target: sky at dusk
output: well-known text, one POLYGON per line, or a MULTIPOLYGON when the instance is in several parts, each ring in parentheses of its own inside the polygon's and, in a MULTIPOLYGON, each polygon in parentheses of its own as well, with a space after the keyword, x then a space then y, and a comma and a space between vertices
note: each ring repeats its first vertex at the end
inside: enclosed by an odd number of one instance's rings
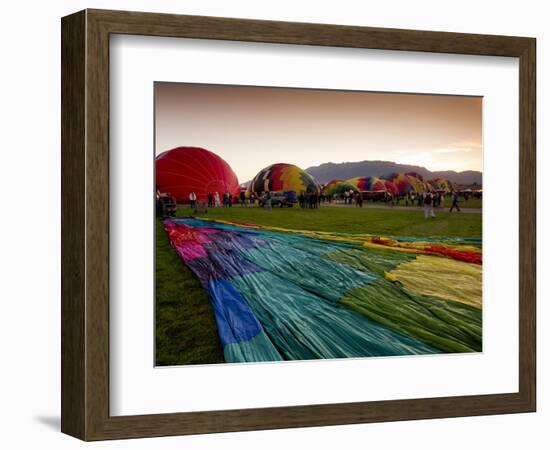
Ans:
POLYGON ((281 162, 294 164, 304 169, 328 162, 353 162, 367 160, 382 160, 423 166, 431 170, 482 170, 482 97, 476 97, 381 93, 347 91, 213 85, 157 82, 155 86, 155 151, 157 155, 174 147, 183 146, 203 147, 216 153, 229 163, 241 182, 249 180, 261 169, 271 164, 281 162))

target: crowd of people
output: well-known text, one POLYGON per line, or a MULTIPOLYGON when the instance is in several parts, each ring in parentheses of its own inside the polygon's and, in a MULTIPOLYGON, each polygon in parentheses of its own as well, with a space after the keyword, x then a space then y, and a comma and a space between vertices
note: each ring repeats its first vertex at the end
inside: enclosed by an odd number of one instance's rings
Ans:
MULTIPOLYGON (((425 218, 431 218, 435 217, 434 208, 445 208, 446 195, 450 195, 450 204, 449 212, 457 211, 460 212, 459 201, 459 192, 453 191, 449 194, 442 192, 431 192, 417 193, 412 191, 402 196, 398 196, 388 192, 382 192, 370 193, 368 199, 377 202, 383 202, 389 207, 393 207, 399 205, 401 201, 404 206, 415 206, 424 209, 425 218)), ((330 196, 321 196, 320 198, 322 203, 342 203, 348 205, 355 204, 356 207, 362 207, 366 194, 350 190, 338 194, 334 194, 330 196)), ((468 198, 463 194, 466 200, 468 198)))
POLYGON ((322 200, 322 196, 317 193, 301 192, 298 197, 298 202, 301 208, 314 209, 320 207, 322 200))
MULTIPOLYGON (((221 207, 226 208, 230 208, 237 203, 242 207, 255 206, 262 206, 271 207, 271 202, 272 192, 265 192, 259 196, 252 192, 248 197, 243 189, 237 197, 228 192, 225 192, 220 196, 219 192, 209 192, 207 195, 207 208, 217 208, 221 207)), ((195 209, 197 205, 197 197, 195 192, 189 192, 189 201, 190 209, 195 209)))
MULTIPOLYGON (((426 219, 435 217, 434 208, 445 208, 446 193, 442 192, 431 192, 417 193, 412 191, 402 196, 396 196, 389 192, 379 192, 374 200, 385 202, 387 206, 392 207, 397 206, 402 200, 405 206, 415 206, 424 208, 424 215, 426 219)), ((216 208, 220 207, 231 208, 237 201, 241 207, 253 207, 257 206, 271 209, 273 205, 273 197, 278 194, 266 191, 259 195, 253 192, 247 195, 243 189, 239 195, 234 197, 231 193, 226 192, 221 195, 217 192, 209 192, 207 196, 207 208, 216 208)), ((301 208, 310 209, 317 209, 323 204, 338 202, 350 205, 355 204, 356 207, 363 207, 364 193, 349 190, 339 194, 327 195, 321 193, 301 192, 293 201, 289 200, 286 204, 298 203, 301 208)), ((460 211, 459 202, 459 195, 458 191, 451 191, 450 196, 451 205, 448 212, 460 211)), ((197 209, 197 195, 192 191, 189 195, 190 209, 197 209)), ((277 203, 281 204, 281 199, 277 199, 277 203)))
MULTIPOLYGON (((269 209, 278 204, 288 205, 298 203, 301 208, 318 208, 324 200, 324 197, 317 193, 301 192, 298 197, 292 196, 287 193, 276 193, 269 191, 265 191, 259 194, 252 192, 247 195, 243 189, 239 195, 234 197, 230 192, 223 193, 221 199, 218 192, 208 193, 207 200, 207 204, 208 208, 226 207, 231 207, 237 203, 242 207, 263 207, 269 209)), ((195 210, 197 198, 195 192, 189 193, 189 200, 190 208, 195 210)))
MULTIPOLYGON (((234 202, 234 198, 232 194, 228 192, 224 192, 220 198, 219 192, 215 192, 208 192, 207 197, 207 207, 209 208, 228 207, 232 207, 234 202)), ((191 210, 196 208, 196 195, 193 191, 189 194, 190 206, 191 210)))

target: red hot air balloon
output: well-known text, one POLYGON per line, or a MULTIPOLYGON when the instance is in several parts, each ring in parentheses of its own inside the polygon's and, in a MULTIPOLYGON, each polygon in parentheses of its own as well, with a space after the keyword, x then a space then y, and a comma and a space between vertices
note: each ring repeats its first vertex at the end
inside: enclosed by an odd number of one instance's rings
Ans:
POLYGON ((206 201, 208 194, 218 192, 220 197, 226 192, 232 194, 234 198, 238 198, 240 189, 237 177, 227 162, 211 151, 197 147, 178 147, 162 153, 156 157, 156 184, 159 191, 165 193, 169 193, 176 198, 178 202, 189 202, 189 195, 192 191, 197 195, 197 200, 206 201))

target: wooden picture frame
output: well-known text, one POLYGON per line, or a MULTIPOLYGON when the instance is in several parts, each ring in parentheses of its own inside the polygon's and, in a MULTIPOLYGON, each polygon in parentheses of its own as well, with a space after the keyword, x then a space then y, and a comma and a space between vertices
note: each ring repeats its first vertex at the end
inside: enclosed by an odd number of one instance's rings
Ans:
POLYGON ((535 106, 536 42, 534 38, 498 36, 344 26, 99 10, 87 10, 62 18, 62 365, 62 432, 86 440, 129 438, 331 425, 524 412, 536 411, 536 334, 535 329, 536 283, 536 141, 535 106), (109 416, 109 36, 116 33, 141 35, 309 45, 513 57, 519 57, 520 178, 519 231, 519 391, 515 393, 282 407, 237 410, 127 416, 109 416))

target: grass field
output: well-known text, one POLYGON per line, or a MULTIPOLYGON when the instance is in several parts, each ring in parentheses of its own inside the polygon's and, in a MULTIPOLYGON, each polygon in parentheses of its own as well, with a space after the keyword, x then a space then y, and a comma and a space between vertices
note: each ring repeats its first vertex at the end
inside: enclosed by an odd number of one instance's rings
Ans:
POLYGON ((171 246, 161 221, 156 220, 156 277, 155 281, 156 295, 155 311, 156 329, 156 365, 172 365, 218 363, 224 362, 223 354, 218 339, 215 320, 209 297, 190 270, 184 265, 171 246))
MULTIPOLYGON (((157 219, 156 226, 156 365, 204 364, 225 362, 218 339, 214 317, 209 297, 190 270, 185 266, 171 247, 161 221, 157 219)), ((252 223, 296 229, 350 233, 367 233, 388 236, 442 236, 481 237, 482 227, 482 214, 472 214, 448 213, 436 209, 436 219, 425 220, 421 209, 413 211, 385 208, 361 208, 325 207, 315 210, 295 208, 275 208, 271 210, 235 206, 231 208, 210 209, 204 217, 246 223, 252 223)), ((192 215, 192 211, 184 206, 178 209, 178 217, 192 215)))
MULTIPOLYGON (((238 205, 231 208, 219 208, 209 210, 205 217, 213 219, 220 219, 244 223, 251 223, 296 229, 350 233, 364 233, 401 236, 446 236, 477 237, 481 236, 481 214, 471 214, 449 213, 445 210, 435 210, 437 218, 425 220, 422 208, 415 211, 383 208, 332 207, 328 206, 317 209, 302 209, 298 207, 288 208, 274 208, 270 210, 259 208, 243 208, 238 205)), ((185 206, 178 209, 178 216, 182 217, 194 214, 192 210, 185 206)))

